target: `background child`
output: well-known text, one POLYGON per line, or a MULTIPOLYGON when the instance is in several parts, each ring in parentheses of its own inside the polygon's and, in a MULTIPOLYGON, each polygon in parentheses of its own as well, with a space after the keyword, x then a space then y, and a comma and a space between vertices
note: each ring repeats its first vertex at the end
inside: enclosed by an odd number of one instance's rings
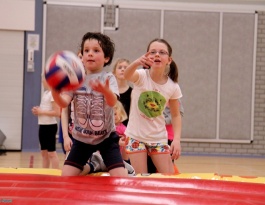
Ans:
POLYGON ((59 107, 54 101, 50 90, 43 75, 42 76, 42 82, 45 90, 42 96, 40 106, 34 106, 32 109, 32 113, 36 116, 38 116, 39 132, 39 139, 42 158, 42 167, 45 168, 49 168, 51 163, 51 167, 55 169, 59 169, 59 160, 58 156, 56 152, 56 140, 57 126, 57 122, 56 117, 60 117, 60 109, 59 107))
POLYGON ((137 173, 147 173, 147 154, 151 156, 153 162, 160 173, 174 173, 174 168, 172 163, 172 159, 177 159, 181 153, 180 141, 181 129, 181 118, 178 104, 178 100, 182 95, 181 91, 176 79, 177 71, 173 69, 169 66, 172 60, 172 48, 165 39, 154 39, 149 44, 147 48, 147 53, 137 59, 127 67, 124 74, 125 78, 133 83, 132 100, 129 121, 127 128, 125 132, 127 139, 126 151, 130 158, 131 163, 137 173), (174 138, 170 148, 169 147, 163 112, 167 104, 169 104, 172 120, 172 124, 174 131, 174 138), (151 69, 136 69, 140 66, 151 69))
POLYGON ((75 176, 80 174, 84 166, 93 153, 99 150, 106 166, 111 176, 128 176, 127 171, 125 170, 118 143, 117 144, 119 138, 115 132, 114 115, 113 106, 117 103, 118 88, 116 80, 112 73, 109 73, 103 70, 103 67, 110 64, 113 58, 114 50, 114 44, 109 37, 103 34, 99 33, 88 32, 83 36, 81 44, 82 61, 86 70, 86 77, 81 87, 75 91, 61 93, 55 90, 51 90, 55 101, 62 107, 67 107, 73 99, 74 105, 74 128, 72 132, 74 140, 70 151, 66 158, 62 171, 62 175, 67 176, 75 176))
POLYGON ((130 161, 125 149, 125 141, 126 137, 125 133, 126 127, 123 123, 127 118, 127 115, 123 106, 121 102, 119 101, 118 100, 116 104, 114 107, 114 116, 115 120, 116 132, 118 134, 120 138, 119 143, 122 156, 123 160, 130 164, 130 161))
MULTIPOLYGON (((118 85, 120 97, 119 100, 122 104, 126 112, 127 116, 129 116, 130 107, 131 103, 131 96, 132 88, 129 84, 129 83, 124 77, 124 72, 130 63, 129 60, 122 58, 118 59, 117 59, 113 67, 113 71, 112 71, 116 78, 118 85)), ((123 123, 126 127, 128 123, 128 117, 127 119, 123 121, 123 123)))

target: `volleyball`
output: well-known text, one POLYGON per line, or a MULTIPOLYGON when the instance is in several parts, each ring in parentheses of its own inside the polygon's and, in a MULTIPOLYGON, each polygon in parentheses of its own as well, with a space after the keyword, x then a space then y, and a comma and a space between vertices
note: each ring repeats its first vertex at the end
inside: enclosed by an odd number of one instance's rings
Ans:
POLYGON ((63 50, 65 51, 60 51, 52 54, 48 59, 46 62, 45 71, 45 78, 48 85, 53 88, 60 91, 65 91, 74 90, 78 88, 82 83, 85 77, 85 72, 84 67, 81 61, 76 54, 70 51, 67 51, 63 50))

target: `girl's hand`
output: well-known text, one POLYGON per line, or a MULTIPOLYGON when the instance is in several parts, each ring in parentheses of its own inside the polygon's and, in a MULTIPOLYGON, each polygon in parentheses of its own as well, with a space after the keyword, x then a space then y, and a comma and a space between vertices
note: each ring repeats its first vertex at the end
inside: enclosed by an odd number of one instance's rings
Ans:
POLYGON ((119 135, 120 138, 119 143, 120 146, 125 146, 126 136, 124 135, 119 135))
POLYGON ((139 61, 137 62, 144 67, 144 68, 149 69, 152 65, 154 61, 148 57, 150 53, 151 52, 148 52, 142 56, 135 61, 139 61))
POLYGON ((35 106, 32 108, 32 112, 35 116, 39 115, 39 110, 40 110, 39 106, 35 106))
POLYGON ((181 154, 181 149, 180 140, 173 140, 170 147, 170 151, 172 160, 175 160, 179 158, 181 154))

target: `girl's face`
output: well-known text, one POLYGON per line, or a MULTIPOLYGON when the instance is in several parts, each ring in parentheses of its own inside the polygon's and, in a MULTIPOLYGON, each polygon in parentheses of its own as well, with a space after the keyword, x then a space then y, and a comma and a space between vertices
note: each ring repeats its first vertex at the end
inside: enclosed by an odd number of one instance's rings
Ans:
POLYGON ((109 62, 109 58, 105 58, 104 55, 104 53, 102 49, 97 40, 93 39, 87 39, 84 44, 83 50, 83 54, 82 59, 85 69, 92 73, 94 73, 101 72, 105 63, 109 62))
POLYGON ((115 124, 116 124, 120 123, 120 119, 121 119, 119 112, 120 111, 116 108, 114 112, 114 114, 115 124))
POLYGON ((150 46, 149 49, 150 55, 149 53, 149 58, 153 60, 154 62, 152 66, 154 68, 158 68, 165 67, 170 64, 172 59, 171 58, 169 55, 167 45, 163 43, 154 41, 150 46))
POLYGON ((115 70, 115 76, 117 79, 124 80, 124 72, 127 67, 128 67, 128 63, 125 61, 122 62, 117 64, 117 66, 115 70))

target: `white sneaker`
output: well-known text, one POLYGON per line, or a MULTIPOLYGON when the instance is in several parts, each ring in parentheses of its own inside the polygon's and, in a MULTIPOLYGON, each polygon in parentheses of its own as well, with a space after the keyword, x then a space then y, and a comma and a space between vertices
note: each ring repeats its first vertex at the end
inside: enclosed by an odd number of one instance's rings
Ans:
POLYGON ((135 176, 136 174, 134 169, 132 165, 131 165, 125 161, 123 161, 126 169, 128 170, 128 176, 135 176))
POLYGON ((91 157, 90 160, 91 164, 94 166, 94 172, 98 172, 100 171, 104 172, 108 170, 107 169, 101 156, 99 152, 94 152, 91 157))

